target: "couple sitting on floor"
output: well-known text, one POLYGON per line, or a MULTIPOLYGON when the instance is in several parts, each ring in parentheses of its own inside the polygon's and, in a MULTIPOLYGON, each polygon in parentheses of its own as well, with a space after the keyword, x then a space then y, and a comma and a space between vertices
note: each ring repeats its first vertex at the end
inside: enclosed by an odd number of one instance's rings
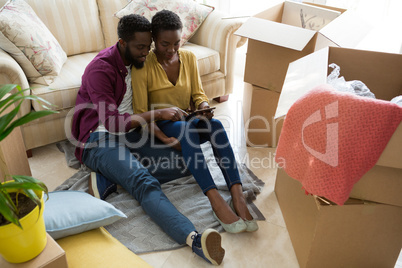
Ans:
POLYGON ((233 151, 221 122, 213 118, 213 111, 202 112, 189 120, 183 120, 190 103, 194 103, 196 109, 209 108, 208 99, 203 90, 195 57, 191 52, 180 49, 182 24, 177 14, 163 9, 152 18, 152 25, 146 18, 136 15, 125 16, 119 22, 117 31, 119 39, 115 45, 100 52, 87 67, 82 78, 82 85, 78 93, 73 121, 72 134, 78 141, 76 155, 81 162, 94 171, 91 175, 89 191, 100 198, 105 199, 107 195, 116 190, 116 184, 122 185, 140 204, 146 213, 169 235, 179 244, 188 244, 196 254, 213 264, 218 265, 222 262, 225 252, 221 245, 221 235, 216 231, 210 228, 199 234, 192 223, 174 207, 162 191, 160 184, 181 177, 192 174, 211 204, 214 215, 227 232, 236 233, 245 231, 252 232, 258 230, 258 225, 249 212, 242 190, 242 186, 233 151), (200 145, 206 141, 210 141, 213 151, 233 199, 230 205, 221 197, 206 164, 200 145), (173 155, 183 160, 175 165, 163 169, 160 161, 149 161, 146 169, 143 159, 164 159, 169 162, 173 155), (149 51, 153 37, 155 48, 149 51))

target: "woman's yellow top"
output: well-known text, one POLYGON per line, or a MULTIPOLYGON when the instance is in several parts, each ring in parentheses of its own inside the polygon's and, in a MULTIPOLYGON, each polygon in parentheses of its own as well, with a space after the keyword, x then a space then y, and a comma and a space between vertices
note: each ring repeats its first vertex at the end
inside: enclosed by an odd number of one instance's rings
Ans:
POLYGON ((145 112, 150 110, 169 107, 176 106, 184 110, 188 108, 190 104, 191 97, 197 109, 202 102, 208 102, 208 99, 203 90, 198 70, 197 61, 195 55, 189 51, 180 49, 178 52, 180 64, 180 69, 178 78, 175 86, 170 82, 165 71, 157 60, 156 54, 152 51, 148 55, 143 68, 140 69, 132 68, 133 109, 135 114, 145 112))

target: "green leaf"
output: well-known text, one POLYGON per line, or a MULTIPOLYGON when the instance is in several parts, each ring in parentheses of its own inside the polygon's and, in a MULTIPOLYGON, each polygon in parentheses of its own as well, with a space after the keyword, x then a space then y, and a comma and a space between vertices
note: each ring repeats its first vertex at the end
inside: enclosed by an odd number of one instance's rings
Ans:
POLYGON ((0 114, 1 114, 10 106, 17 102, 21 102, 25 100, 30 100, 38 102, 43 108, 47 109, 51 109, 51 107, 57 107, 57 106, 42 98, 34 95, 29 94, 24 96, 23 92, 31 90, 28 87, 27 89, 21 90, 9 96, 5 99, 0 101, 0 110, 1 108, 0 114))
POLYGON ((7 114, 4 115, 0 117, 0 133, 3 134, 3 133, 8 125, 9 125, 16 115, 17 115, 20 108, 20 105, 17 105, 12 111, 7 114))
MULTIPOLYGON (((37 197, 36 193, 32 190, 24 190, 25 195, 27 196, 39 207, 39 212, 43 208, 42 207, 41 199, 37 197)), ((37 220, 39 220, 40 216, 40 212, 39 214, 38 212, 38 215, 37 220)))
POLYGON ((0 113, 1 114, 5 113, 8 107, 12 106, 12 105, 16 106, 17 105, 22 105, 22 102, 25 100, 29 100, 34 98, 35 96, 30 95, 24 96, 26 95, 15 95, 17 96, 12 95, 0 102, 0 107, 3 107, 0 113))
MULTIPOLYGON (((4 100, 6 100, 11 101, 11 102, 7 104, 0 113, 0 114, 4 112, 8 107, 16 103, 17 102, 21 102, 25 100, 31 100, 39 103, 41 106, 42 107, 47 110, 51 109, 53 107, 57 107, 57 106, 42 98, 34 95, 24 95, 20 96, 16 95, 18 96, 8 96, 11 98, 8 100, 8 98, 4 100)), ((1 108, 1 104, 0 102, 0 106, 1 108)))
POLYGON ((45 110, 47 111, 34 111, 27 114, 16 120, 12 123, 9 126, 9 127, 2 131, 0 127, 0 141, 2 140, 10 134, 14 128, 22 125, 37 119, 51 114, 58 113, 57 111, 45 110))
POLYGON ((33 176, 17 175, 12 175, 12 177, 15 181, 20 182, 28 182, 35 183, 42 187, 42 191, 48 192, 47 186, 41 181, 37 179, 32 177, 33 176))
POLYGON ((29 88, 24 90, 18 91, 8 96, 4 99, 0 101, 0 108, 2 108, 1 112, 0 113, 1 114, 11 105, 16 102, 15 99, 18 98, 24 98, 30 96, 30 94, 25 96, 23 93, 25 91, 31 90, 29 88), (6 105, 7 103, 7 107, 6 105))
POLYGON ((10 190, 14 189, 18 190, 19 189, 31 189, 41 191, 43 191, 43 188, 39 185, 38 184, 27 181, 22 181, 24 182, 10 182, 5 184, 1 186, 2 189, 6 189, 10 190))
POLYGON ((18 175, 13 175, 12 177, 15 181, 20 182, 28 182, 33 183, 35 184, 41 188, 40 190, 44 192, 47 196, 47 197, 46 201, 48 198, 48 189, 46 185, 41 181, 37 179, 30 176, 18 175))
POLYGON ((41 207, 41 201, 36 194, 32 189, 27 189, 23 190, 23 191, 27 197, 28 196, 38 207, 39 205, 39 209, 41 209, 42 205, 41 207))
POLYGON ((4 217, 5 219, 18 226, 22 229, 22 227, 20 223, 17 215, 15 212, 7 199, 4 195, 0 194, 0 212, 4 217))
POLYGON ((12 200, 10 196, 8 191, 3 189, 0 189, 0 194, 6 198, 9 205, 11 206, 12 210, 16 212, 17 211, 17 207, 16 206, 12 200))
POLYGON ((7 84, 2 86, 1 85, 0 92, 0 98, 1 100, 4 96, 15 88, 20 91, 21 89, 18 85, 12 84, 7 84))

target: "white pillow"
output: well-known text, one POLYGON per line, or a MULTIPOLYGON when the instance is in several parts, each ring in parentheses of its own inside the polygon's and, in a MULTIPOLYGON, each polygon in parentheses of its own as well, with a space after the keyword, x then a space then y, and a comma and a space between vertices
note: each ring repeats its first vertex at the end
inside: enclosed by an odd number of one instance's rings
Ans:
POLYGON ((126 218, 126 215, 109 203, 94 197, 84 192, 76 191, 58 191, 49 193, 49 198, 46 202, 43 216, 45 222, 46 230, 55 240, 63 237, 80 233, 114 223, 116 221, 122 218, 126 218))
POLYGON ((0 48, 8 53, 18 62, 31 83, 39 83, 45 85, 51 84, 60 71, 67 58, 66 54, 58 42, 29 5, 24 0, 9 0, 0 10, 0 48))

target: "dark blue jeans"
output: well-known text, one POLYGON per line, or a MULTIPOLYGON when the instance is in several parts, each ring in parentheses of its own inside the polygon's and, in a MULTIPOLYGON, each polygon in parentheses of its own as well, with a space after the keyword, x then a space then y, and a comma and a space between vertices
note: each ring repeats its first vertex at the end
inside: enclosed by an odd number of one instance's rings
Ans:
POLYGON ((212 146, 215 158, 224 176, 227 185, 229 189, 233 185, 241 182, 234 154, 225 130, 221 122, 218 119, 202 120, 194 118, 189 121, 170 121, 166 120, 157 122, 158 127, 169 137, 176 137, 180 142, 184 160, 188 168, 191 172, 204 193, 213 188, 217 188, 210 173, 200 146, 199 145, 209 140, 212 146))
POLYGON ((93 132, 87 142, 82 158, 83 163, 95 172, 99 172, 111 181, 120 185, 130 193, 140 204, 146 213, 170 236, 179 244, 185 244, 187 236, 196 229, 187 217, 181 214, 173 205, 162 191, 160 183, 169 181, 176 178, 184 176, 188 174, 183 165, 177 167, 175 163, 167 168, 166 164, 172 160, 168 157, 180 157, 181 154, 169 148, 155 148, 148 137, 142 136, 140 132, 133 131, 124 135, 115 135, 105 132, 93 132), (145 159, 149 166, 149 170, 140 163, 141 159, 145 159), (150 170, 156 176, 158 176, 160 180, 151 175, 150 170), (165 165, 161 165, 161 161, 165 161, 165 165), (160 169, 161 166, 165 168, 160 169))

